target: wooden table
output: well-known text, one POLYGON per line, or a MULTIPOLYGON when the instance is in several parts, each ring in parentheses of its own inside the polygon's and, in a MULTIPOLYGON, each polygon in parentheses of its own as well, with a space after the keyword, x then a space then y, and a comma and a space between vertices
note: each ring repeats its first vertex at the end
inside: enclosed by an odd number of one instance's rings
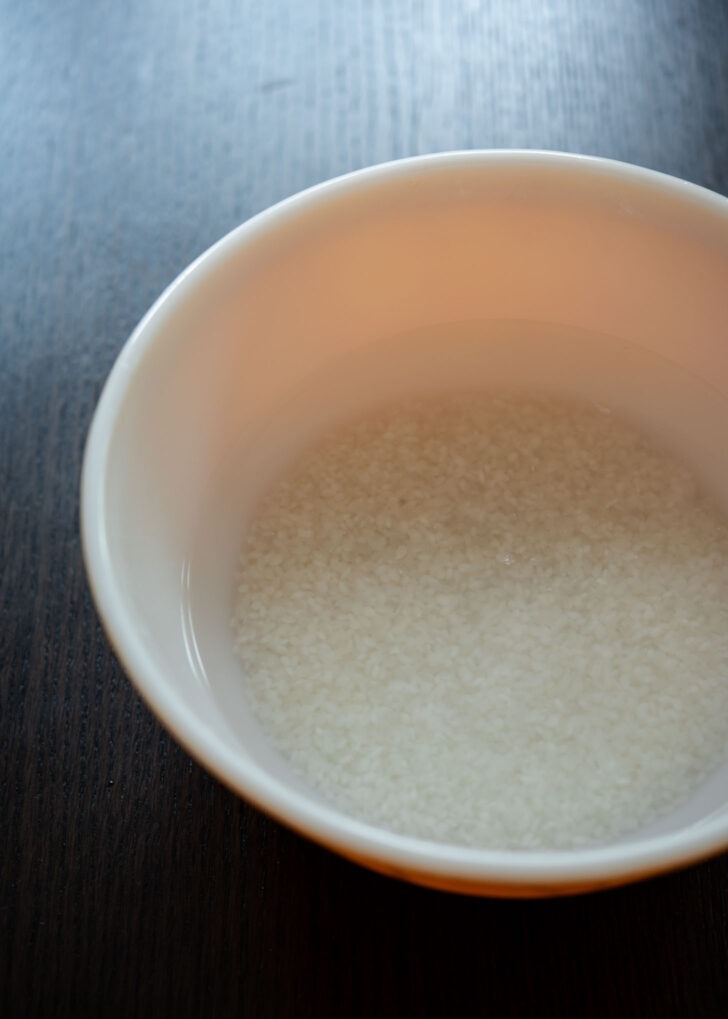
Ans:
POLYGON ((300 839, 249 808, 191 762, 140 703, 99 627, 87 590, 79 543, 78 484, 85 434, 103 381, 131 329, 165 284, 210 243, 253 213, 315 182, 372 163, 426 151, 480 147, 552 148, 610 156, 666 171, 728 194, 728 6, 724 0, 288 0, 127 0, 0 0, 0 726, 0 1012, 1 1016, 405 1016, 728 1016, 728 856, 659 880, 599 895, 542 902, 471 900, 411 887, 368 873, 300 839))

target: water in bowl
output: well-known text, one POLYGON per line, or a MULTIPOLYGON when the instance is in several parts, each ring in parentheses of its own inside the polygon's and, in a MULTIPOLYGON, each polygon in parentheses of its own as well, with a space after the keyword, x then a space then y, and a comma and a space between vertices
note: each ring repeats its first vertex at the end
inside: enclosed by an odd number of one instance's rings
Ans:
MULTIPOLYGON (((254 739, 272 771, 293 779, 299 787, 375 823, 423 837, 494 847, 546 848, 588 842, 588 797, 579 797, 579 762, 573 757, 574 801, 582 813, 581 827, 568 830, 573 804, 566 810, 563 774, 558 792, 546 786, 517 789, 518 747, 498 781, 511 783, 511 793, 493 807, 495 819, 509 800, 524 813, 530 804, 561 805, 565 823, 544 830, 522 824, 523 839, 491 818, 484 808, 480 824, 469 824, 457 805, 458 773, 447 775, 447 739, 422 739, 421 754, 397 762, 397 754, 384 755, 368 740, 374 755, 362 766, 364 742, 348 741, 354 751, 350 770, 343 769, 330 731, 317 735, 309 720, 302 743, 300 726, 295 747, 284 733, 296 731, 294 712, 276 732, 276 713, 268 714, 255 686, 262 676, 247 675, 231 653, 229 619, 234 598, 232 583, 243 536, 264 491, 307 447, 344 420, 405 399, 484 389, 517 389, 547 398, 566 397, 595 405, 627 421, 689 463, 710 495, 726 504, 726 458, 722 438, 728 418, 725 400, 717 391, 654 354, 612 338, 559 327, 512 322, 450 325, 371 345, 331 365, 330 369, 285 395, 241 449, 235 464, 225 465, 226 484, 220 485, 188 564, 186 630, 202 677, 212 686, 233 726, 236 715, 249 717, 252 700, 261 722, 254 739), (195 592, 218 590, 218 606, 196 602, 195 592), (439 788, 446 811, 428 810, 433 786, 439 788), (429 770, 429 792, 421 788, 429 751, 438 759, 429 770), (210 554, 209 527, 224 537, 210 554), (390 791, 388 807, 378 810, 390 791), (332 759, 327 779, 326 754, 332 759)), ((657 817, 650 803, 643 817, 625 812, 626 835, 669 827, 678 818, 695 822, 720 805, 719 778, 701 774, 700 788, 689 798, 676 780, 677 804, 660 803, 657 817)), ((385 749, 397 741, 397 725, 424 727, 420 708, 390 730, 380 724, 385 749)), ((468 818, 477 810, 478 781, 469 776, 461 805, 468 818)), ((547 721, 557 727, 550 746, 559 747, 570 708, 563 704, 547 721)), ((361 734, 362 685, 352 681, 352 701, 360 715, 352 715, 353 733, 361 734)), ((604 795, 609 795, 609 781, 624 783, 624 775, 610 775, 608 751, 601 759, 604 795)), ((370 713, 387 715, 386 687, 379 686, 370 713)), ((481 783, 484 804, 494 802, 496 789, 485 775, 481 783)), ((450 696, 445 674, 439 700, 444 705, 458 696, 455 681, 450 696)), ((611 831, 593 826, 595 839, 613 838, 622 833, 618 823, 611 831)), ((430 734, 447 732, 442 715, 430 722, 430 734)), ((416 687, 407 692, 413 705, 426 699, 416 687)), ((598 780, 588 787, 593 800, 600 787, 598 780)), ((275 690, 285 705, 285 683, 275 690)), ((389 705, 403 715, 401 698, 389 705)), ((271 638, 282 634, 271 621, 271 638)), ((340 663, 345 687, 346 661, 340 663)))

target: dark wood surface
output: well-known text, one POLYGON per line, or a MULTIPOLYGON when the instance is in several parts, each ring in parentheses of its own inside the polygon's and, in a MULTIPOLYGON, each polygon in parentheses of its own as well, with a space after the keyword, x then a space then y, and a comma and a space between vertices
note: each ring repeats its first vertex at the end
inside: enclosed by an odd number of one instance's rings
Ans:
POLYGON ((78 482, 85 435, 103 380, 132 327, 163 287, 196 255, 239 221, 309 184, 364 165, 419 152, 471 147, 542 147, 601 154, 664 170, 728 194, 728 5, 722 0, 266 0, 236 3, 232 0, 0 0, 0 896, 0 1016, 19 1016, 542 1016, 728 1016, 728 856, 659 880, 598 895, 542 902, 471 900, 414 888, 365 872, 280 828, 231 795, 188 759, 141 704, 99 629, 85 582, 79 543, 78 482))

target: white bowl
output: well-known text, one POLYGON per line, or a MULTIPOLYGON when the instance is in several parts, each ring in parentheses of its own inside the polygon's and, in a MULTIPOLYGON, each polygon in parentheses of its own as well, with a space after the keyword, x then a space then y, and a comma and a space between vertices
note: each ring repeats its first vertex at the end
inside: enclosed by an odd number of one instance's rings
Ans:
MULTIPOLYGON (((332 807, 294 775, 266 738, 248 708, 230 631, 233 580, 247 515, 292 433, 301 441, 325 420, 413 383, 422 388, 470 379, 480 368, 466 355, 446 359, 403 337, 426 337, 455 322, 466 350, 469 326, 537 335, 541 329, 578 338, 605 334, 664 356, 724 392, 728 391, 728 201, 713 193, 650 171, 604 160, 536 152, 466 152, 417 158, 379 166, 328 182, 283 202, 234 230, 183 272, 146 315, 119 356, 101 397, 88 439, 82 483, 82 528, 86 564, 98 610, 119 656, 146 702, 191 754, 230 788, 283 823, 352 860, 417 883, 469 893, 530 896, 600 888, 688 864, 728 847, 728 765, 670 817, 606 846, 562 852, 483 851, 417 840, 372 827, 332 807), (367 360, 367 345, 375 341, 386 362, 367 360)), ((556 381, 568 362, 547 356, 533 370, 556 381)), ((506 358, 499 368, 506 376, 515 367, 506 358)))

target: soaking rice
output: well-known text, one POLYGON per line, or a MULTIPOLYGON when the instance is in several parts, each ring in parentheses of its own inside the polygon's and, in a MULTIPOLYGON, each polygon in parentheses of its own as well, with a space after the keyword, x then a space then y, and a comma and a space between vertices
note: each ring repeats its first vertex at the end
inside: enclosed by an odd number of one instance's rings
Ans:
POLYGON ((528 849, 577 847, 612 840, 673 809, 723 761, 728 747, 728 523, 685 466, 625 421, 596 406, 560 398, 500 390, 401 403, 340 427, 300 457, 263 499, 242 552, 234 617, 234 638, 250 701, 269 737, 299 774, 328 801, 359 818, 404 834, 469 846, 528 849))

